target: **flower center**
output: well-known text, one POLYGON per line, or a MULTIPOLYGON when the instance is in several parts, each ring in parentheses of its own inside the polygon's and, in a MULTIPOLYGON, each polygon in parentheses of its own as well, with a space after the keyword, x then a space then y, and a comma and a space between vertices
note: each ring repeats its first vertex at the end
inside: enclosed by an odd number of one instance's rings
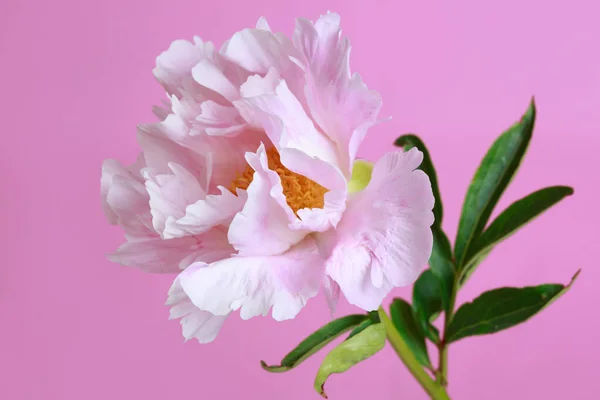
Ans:
MULTIPOLYGON (((295 213, 302 208, 323 208, 324 204, 324 195, 328 190, 305 176, 292 172, 281 163, 278 151, 274 148, 270 148, 266 151, 268 162, 268 167, 279 175, 283 189, 283 193, 289 206, 295 213)), ((230 191, 235 194, 237 188, 246 190, 253 179, 254 170, 248 165, 245 170, 234 179, 229 187, 230 191)))

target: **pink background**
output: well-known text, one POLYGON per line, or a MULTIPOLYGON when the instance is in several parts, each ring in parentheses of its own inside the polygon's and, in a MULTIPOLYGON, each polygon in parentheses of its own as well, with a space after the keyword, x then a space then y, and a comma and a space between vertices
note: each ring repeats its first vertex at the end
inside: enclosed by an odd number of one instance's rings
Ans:
MULTIPOLYGON (((450 391, 454 399, 595 399, 600 375, 599 313, 596 304, 599 272, 598 156, 600 116, 599 2, 592 0, 417 1, 149 0, 55 1, 5 0, 0 1, 1 151, 0 239, 2 258, 0 273, 0 398, 13 400, 178 399, 318 399, 311 386, 323 352, 288 374, 271 375, 259 369, 260 358, 274 363, 308 333, 328 320, 322 297, 312 301, 296 320, 278 324, 266 317, 245 322, 231 318, 214 344, 183 343, 178 322, 167 320, 168 309, 162 305, 172 277, 151 275, 109 263, 104 256, 122 242, 122 232, 107 225, 100 210, 99 183, 101 161, 110 156, 130 163, 136 156, 135 125, 154 120, 150 108, 164 97, 151 72, 155 58, 174 39, 198 35, 219 43, 265 14, 275 30, 291 33, 295 16, 313 18, 329 9, 341 13, 344 30, 353 42, 353 70, 360 72, 369 86, 383 93, 383 116, 392 115, 395 119, 373 130, 361 153, 372 159, 389 150, 397 135, 409 131, 420 133, 430 148, 438 171, 446 213, 444 227, 453 238, 463 197, 476 166, 493 139, 523 113, 532 94, 536 96, 539 113, 537 128, 526 160, 500 206, 548 184, 574 185, 576 194, 497 248, 459 296, 463 302, 492 287, 568 281, 578 267, 584 270, 572 291, 529 323, 496 335, 464 340, 451 347, 450 391)), ((331 399, 426 399, 389 347, 374 358, 331 380, 326 387, 331 399)), ((340 315, 354 311, 350 306, 341 305, 340 315)), ((408 289, 394 293, 407 296, 408 289)))

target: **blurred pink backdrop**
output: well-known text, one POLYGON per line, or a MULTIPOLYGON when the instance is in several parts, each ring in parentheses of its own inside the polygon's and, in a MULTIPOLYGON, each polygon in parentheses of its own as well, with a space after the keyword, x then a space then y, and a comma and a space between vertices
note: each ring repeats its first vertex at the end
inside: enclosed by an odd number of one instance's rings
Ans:
MULTIPOLYGON (((553 1, 515 0, 493 1, 416 1, 150 0, 56 1, 2 0, 0 7, 1 134, 0 159, 1 190, 0 349, 0 398, 13 400, 198 399, 317 399, 312 380, 324 353, 320 353, 290 373, 273 375, 260 369, 259 359, 275 362, 307 334, 328 320, 323 298, 313 299, 296 320, 278 324, 269 318, 230 319, 214 344, 183 343, 178 321, 167 321, 168 310, 163 304, 172 278, 168 276, 153 276, 108 262, 104 256, 122 242, 122 232, 106 223, 100 209, 99 182, 101 161, 109 156, 130 163, 136 155, 135 125, 154 120, 150 108, 165 96, 151 74, 155 58, 174 39, 198 36, 221 43, 237 30, 253 25, 264 14, 274 30, 292 33, 295 16, 314 18, 330 9, 341 14, 344 30, 353 42, 352 68, 384 96, 383 116, 393 116, 392 121, 374 128, 360 154, 373 159, 392 148, 392 141, 403 132, 417 132, 427 142, 437 168, 446 212, 443 226, 453 238, 464 194, 477 164, 497 134, 519 117, 535 94, 539 113, 533 142, 518 175, 500 203, 501 208, 533 190, 552 184, 573 185, 576 193, 496 249, 460 295, 459 301, 469 300, 482 291, 499 286, 567 282, 578 268, 584 269, 572 291, 527 324, 493 335, 459 341, 450 350, 450 392, 454 399, 596 399, 600 360, 598 294, 600 239, 598 157, 600 114, 599 2, 593 0, 553 1)), ((384 352, 327 382, 330 399, 423 399, 427 398, 387 346, 384 352)), ((343 304, 339 316, 354 311, 343 304)), ((409 296, 409 289, 396 291, 394 295, 409 296)))

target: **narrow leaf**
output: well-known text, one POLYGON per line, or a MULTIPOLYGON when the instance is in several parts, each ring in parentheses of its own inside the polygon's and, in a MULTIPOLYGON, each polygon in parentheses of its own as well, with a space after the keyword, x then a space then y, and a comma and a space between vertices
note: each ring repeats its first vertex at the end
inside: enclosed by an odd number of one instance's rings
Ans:
POLYGON ((397 298, 393 300, 390 309, 391 319, 396 329, 416 358, 422 366, 431 367, 431 363, 428 354, 423 331, 415 319, 411 305, 402 299, 397 298))
POLYGON ((492 251, 491 247, 486 250, 479 252, 476 256, 472 257, 469 261, 463 268, 459 280, 459 287, 463 286, 470 277, 471 275, 479 265, 488 255, 492 251))
POLYGON ((462 268, 471 247, 483 230, 496 204, 515 173, 526 151, 532 135, 536 112, 533 99, 527 111, 520 121, 516 123, 499 137, 493 144, 483 159, 473 179, 466 195, 460 220, 455 246, 455 255, 458 269, 462 268))
POLYGON ((445 234, 440 227, 433 226, 432 231, 434 240, 432 252, 429 261, 429 265, 433 274, 436 276, 440 283, 440 296, 442 303, 443 309, 447 311, 450 306, 450 301, 453 289, 455 276, 454 263, 450 244, 445 234))
POLYGON ((421 274, 413 286, 413 308, 416 320, 424 334, 434 343, 439 343, 439 332, 431 323, 439 314, 442 310, 442 298, 441 283, 429 268, 421 274))
POLYGON ((433 211, 435 219, 434 224, 436 226, 441 226, 443 215, 443 207, 439 190, 436 172, 429 153, 422 140, 417 135, 411 134, 406 134, 399 137, 395 142, 395 146, 403 147, 405 151, 407 151, 414 147, 415 147, 423 153, 423 160, 419 168, 420 169, 427 174, 431 182, 433 194, 435 199, 435 203, 433 211))
POLYGON ((455 314, 447 332, 447 342, 453 342, 465 337, 477 335, 491 334, 511 327, 526 321, 551 303, 567 291, 572 285, 580 271, 578 271, 567 286, 559 284, 548 284, 531 287, 517 288, 501 288, 486 292, 477 298, 473 302, 464 304, 455 314))
POLYGON ((377 311, 372 311, 368 313, 369 317, 369 318, 353 329, 350 334, 347 338, 346 340, 347 340, 366 329, 368 327, 374 324, 380 323, 380 319, 377 311))
POLYGON ((324 384, 330 375, 338 373, 343 373, 353 366, 366 359, 374 355, 384 347, 386 339, 386 332, 385 327, 381 324, 373 324, 351 338, 341 343, 330 352, 324 359, 317 373, 314 384, 315 390, 325 398, 327 398, 324 388, 324 384))
POLYGON ((304 340, 294 349, 283 358, 280 365, 267 365, 265 361, 261 361, 261 365, 267 372, 285 372, 295 367, 339 336, 357 326, 369 318, 369 316, 364 314, 353 314, 332 321, 309 336, 304 340))
POLYGON ((497 217, 483 233, 474 245, 467 258, 468 260, 490 250, 494 246, 510 236, 523 226, 566 197, 573 194, 573 189, 565 186, 554 186, 545 188, 537 191, 513 203, 497 217))

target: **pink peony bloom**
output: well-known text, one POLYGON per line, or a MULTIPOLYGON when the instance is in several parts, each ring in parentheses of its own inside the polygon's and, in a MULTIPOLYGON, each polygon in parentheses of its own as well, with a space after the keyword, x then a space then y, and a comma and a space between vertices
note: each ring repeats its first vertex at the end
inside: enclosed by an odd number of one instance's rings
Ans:
POLYGON ((432 249, 433 197, 429 178, 417 168, 423 159, 419 151, 387 153, 373 165, 356 160, 357 151, 369 128, 375 124, 382 103, 379 94, 367 89, 359 76, 349 72, 349 41, 341 36, 339 16, 330 12, 314 22, 298 19, 292 40, 271 31, 263 18, 254 29, 239 31, 217 51, 212 44, 196 38, 193 43, 177 40, 158 58, 154 73, 169 95, 169 102, 154 111, 162 121, 138 128, 138 139, 143 152, 135 164, 127 168, 112 160, 105 161, 102 172, 102 194, 104 210, 110 222, 122 226, 127 240, 109 259, 119 263, 158 273, 180 272, 167 296, 172 318, 181 318, 185 339, 195 338, 204 343, 214 340, 228 314, 238 309, 243 320, 272 311, 274 320, 293 319, 311 297, 323 289, 333 313, 340 291, 349 302, 366 310, 375 310, 394 287, 412 284, 427 262, 432 249))

